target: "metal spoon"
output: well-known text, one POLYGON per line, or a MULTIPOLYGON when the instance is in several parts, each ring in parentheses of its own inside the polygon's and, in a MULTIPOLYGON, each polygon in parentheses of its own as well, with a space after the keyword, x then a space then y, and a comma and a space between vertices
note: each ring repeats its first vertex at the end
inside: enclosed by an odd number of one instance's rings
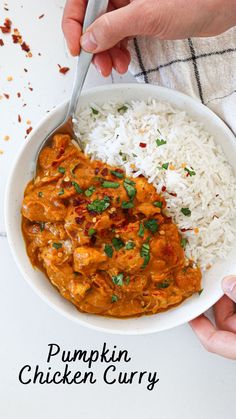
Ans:
MULTIPOLYGON (((81 50, 79 57, 78 55, 77 65, 75 73, 74 82, 71 97, 65 117, 61 123, 53 129, 47 137, 43 141, 37 151, 34 168, 34 179, 36 176, 39 155, 42 149, 50 145, 52 141, 54 135, 58 133, 65 134, 69 134, 73 139, 77 141, 81 149, 83 149, 82 143, 79 138, 77 138, 74 132, 73 125, 72 121, 76 111, 78 102, 83 85, 90 65, 92 60, 93 54, 85 51, 81 50)), ((95 19, 101 15, 106 12, 109 0, 89 0, 87 5, 86 12, 84 20, 83 29, 83 33, 88 28, 95 19)))

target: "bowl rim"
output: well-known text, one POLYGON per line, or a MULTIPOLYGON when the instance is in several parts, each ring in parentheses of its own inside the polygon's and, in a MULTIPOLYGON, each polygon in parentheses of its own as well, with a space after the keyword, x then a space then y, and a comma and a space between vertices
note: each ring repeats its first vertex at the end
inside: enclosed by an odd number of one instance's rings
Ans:
MULTIPOLYGON (((120 335, 142 335, 151 334, 171 329, 175 327, 183 325, 204 312, 214 305, 223 295, 223 289, 216 290, 213 296, 210 296, 200 304, 199 310, 196 310, 197 314, 186 313, 183 320, 180 318, 174 322, 170 322, 170 324, 162 327, 159 323, 158 328, 144 330, 142 327, 141 330, 134 325, 133 329, 122 330, 122 328, 114 329, 89 323, 86 319, 81 316, 80 310, 78 317, 73 315, 49 299, 44 291, 39 289, 37 285, 33 283, 29 275, 25 271, 22 265, 15 249, 14 242, 11 231, 11 226, 8 209, 12 182, 15 177, 15 172, 18 162, 23 155, 26 147, 28 143, 35 134, 47 120, 49 120, 67 106, 69 101, 67 100, 58 104, 37 123, 32 131, 29 135, 26 142, 21 146, 12 164, 7 181, 4 197, 4 218, 9 246, 15 262, 21 274, 26 281, 37 295, 49 306, 66 318, 84 327, 106 333, 120 335)), ((205 112, 226 130, 229 137, 235 141, 234 134, 224 121, 219 117, 210 109, 194 98, 176 90, 152 84, 126 83, 118 83, 109 85, 103 85, 87 89, 82 92, 81 96, 85 96, 91 94, 104 92, 104 90, 118 90, 126 88, 133 89, 137 89, 141 88, 150 89, 150 96, 152 96, 151 88, 154 88, 162 92, 176 95, 180 98, 194 104, 205 108, 205 112)), ((114 320, 111 318, 107 317, 107 319, 114 320)), ((127 319, 118 319, 124 321, 127 319)), ((155 96, 155 91, 153 95, 155 96)))

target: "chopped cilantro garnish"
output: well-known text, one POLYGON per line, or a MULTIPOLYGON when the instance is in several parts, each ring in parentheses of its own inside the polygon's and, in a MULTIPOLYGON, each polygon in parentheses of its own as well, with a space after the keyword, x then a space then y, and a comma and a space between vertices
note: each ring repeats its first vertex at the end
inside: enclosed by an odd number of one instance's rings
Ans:
POLYGON ((123 273, 121 273, 115 276, 112 276, 112 280, 115 285, 122 286, 123 284, 123 277, 124 277, 123 273))
POLYGON ((162 164, 161 168, 167 170, 169 165, 168 161, 167 163, 162 164))
POLYGON ((82 194, 83 192, 83 191, 80 187, 78 183, 74 181, 72 181, 72 185, 73 185, 75 189, 78 194, 82 194))
POLYGON ((114 176, 118 178, 122 178, 121 179, 124 177, 124 173, 121 173, 117 171, 110 170, 110 173, 114 176))
POLYGON ((163 204, 161 201, 156 201, 154 202, 153 203, 153 204, 155 207, 162 208, 163 204))
POLYGON ((64 167, 59 166, 58 168, 58 172, 61 172, 59 173, 64 174, 66 170, 64 167))
POLYGON ((185 251, 186 248, 186 244, 187 246, 188 240, 186 238, 182 238, 181 241, 181 246, 185 251))
POLYGON ((129 108, 125 105, 122 106, 116 110, 119 112, 126 112, 128 109, 129 108))
POLYGON ((119 299, 119 297, 118 296, 113 294, 111 298, 111 302, 113 303, 118 301, 119 299))
POLYGON ((142 268, 145 268, 147 265, 150 259, 150 245, 148 243, 144 243, 141 248, 140 253, 141 257, 144 258, 144 262, 143 263, 142 268))
POLYGON ((116 237, 112 238, 112 243, 115 249, 115 250, 119 250, 125 246, 125 243, 119 238, 114 238, 116 237))
POLYGON ((93 236, 96 232, 97 231, 93 228, 90 228, 88 231, 88 236, 91 236, 89 237, 93 236))
POLYGON ((102 182, 102 187, 105 188, 112 188, 116 189, 120 187, 120 184, 118 182, 108 181, 106 180, 102 182))
POLYGON ((134 207, 134 205, 132 201, 122 201, 121 207, 124 209, 129 209, 134 207))
POLYGON ((156 143, 158 147, 166 144, 167 142, 165 140, 157 138, 156 141, 156 143))
POLYGON ((125 246, 125 247, 126 250, 130 250, 134 248, 135 247, 135 243, 132 241, 128 241, 125 246))
POLYGON ((39 198, 43 197, 43 192, 39 191, 41 192, 38 192, 38 196, 39 198))
POLYGON ((90 197, 92 195, 96 188, 94 186, 90 186, 89 188, 84 191, 86 192, 84 192, 87 197, 90 197))
POLYGON ((124 281, 126 285, 129 285, 130 281, 130 277, 126 277, 125 281, 124 281))
POLYGON ((139 237, 143 237, 144 235, 144 227, 142 222, 140 222, 139 230, 138 231, 138 235, 139 237))
POLYGON ((58 195, 64 195, 64 189, 63 188, 59 190, 61 191, 58 192, 58 195))
POLYGON ((56 249, 60 249, 62 247, 62 243, 57 243, 55 242, 51 245, 56 249))
POLYGON ((158 289, 164 289, 169 287, 171 282, 171 280, 169 279, 165 279, 164 281, 160 282, 158 282, 156 286, 157 286, 158 289))
POLYGON ((39 225, 41 233, 44 229, 45 227, 45 222, 40 222, 39 225))
POLYGON ((200 295, 201 295, 204 289, 203 287, 198 293, 200 297, 200 295))
POLYGON ((134 187, 135 183, 134 182, 129 180, 130 179, 125 179, 123 183, 123 185, 128 195, 131 200, 135 197, 137 191, 136 190, 135 185, 134 187))
POLYGON ((104 250, 106 254, 109 258, 112 258, 113 254, 113 249, 111 245, 107 244, 105 244, 104 250))
POLYGON ((90 211, 92 211, 100 213, 106 210, 110 205, 110 198, 106 196, 104 198, 100 200, 98 199, 95 200, 91 203, 87 205, 87 209, 90 211))
POLYGON ((181 208, 181 210, 182 214, 189 217, 190 215, 191 217, 191 210, 189 208, 185 207, 186 208, 181 208))
POLYGON ((196 175, 196 173, 191 166, 191 169, 193 170, 191 170, 186 167, 184 169, 188 174, 188 175, 192 176, 196 175))
POLYGON ((152 232, 152 233, 156 233, 158 229, 158 223, 156 219, 148 219, 150 220, 146 220, 144 223, 145 228, 152 232))
POLYGON ((99 111, 96 109, 92 107, 91 106, 91 110, 94 115, 98 115, 99 111))

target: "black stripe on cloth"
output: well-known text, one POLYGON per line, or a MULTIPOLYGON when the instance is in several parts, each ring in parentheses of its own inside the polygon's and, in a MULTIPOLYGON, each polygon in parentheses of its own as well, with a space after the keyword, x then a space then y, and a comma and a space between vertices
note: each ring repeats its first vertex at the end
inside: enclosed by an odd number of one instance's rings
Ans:
POLYGON ((195 51, 191 38, 188 38, 188 43, 190 50, 191 53, 194 70, 196 81, 198 89, 200 99, 203 104, 204 104, 202 88, 200 80, 200 77, 198 68, 196 58, 195 51))
POLYGON ((149 83, 147 73, 145 68, 143 62, 139 47, 137 40, 137 38, 134 38, 134 44, 135 50, 138 60, 139 64, 142 74, 143 77, 144 75, 144 79, 145 83, 149 83))
POLYGON ((206 104, 207 104, 213 101, 217 100, 221 100, 225 98, 229 97, 235 93, 236 93, 236 89, 227 94, 223 96, 213 98, 207 101, 206 104))
MULTIPOLYGON (((192 57, 187 57, 189 58, 181 59, 176 59, 151 69, 145 70, 147 75, 153 72, 157 72, 162 68, 164 68, 176 63, 183 63, 188 62, 192 60, 192 57)), ((230 48, 219 51, 216 51, 208 53, 204 53, 197 55, 195 55, 195 59, 197 60, 201 58, 205 58, 216 55, 222 55, 226 53, 235 52, 236 52, 236 48, 230 48)), ((134 77, 138 77, 143 76, 143 73, 141 72, 136 74, 135 73, 134 77)))

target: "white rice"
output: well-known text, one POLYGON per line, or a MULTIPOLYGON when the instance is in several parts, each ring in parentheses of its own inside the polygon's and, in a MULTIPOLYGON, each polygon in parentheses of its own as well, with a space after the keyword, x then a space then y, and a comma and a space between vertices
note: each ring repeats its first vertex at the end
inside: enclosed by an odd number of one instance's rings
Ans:
POLYGON ((158 192, 162 192, 166 200, 168 210, 177 225, 183 237, 187 238, 186 255, 200 265, 202 269, 208 268, 215 260, 226 257, 235 238, 236 198, 236 181, 231 167, 227 161, 222 149, 214 143, 212 136, 206 132, 201 124, 193 120, 184 112, 174 108, 169 103, 161 103, 154 99, 150 99, 146 102, 140 101, 134 101, 126 105, 129 109, 117 111, 124 104, 109 102, 100 107, 94 103, 89 107, 80 111, 76 127, 77 134, 85 144, 85 152, 94 159, 99 159, 111 165, 123 167, 128 175, 136 177, 142 174, 155 186, 158 192), (182 215, 181 208, 190 208, 191 216, 182 215), (156 138, 166 141, 163 145, 157 147, 156 138), (191 176, 184 169, 184 163, 186 168, 197 173, 191 176), (168 170, 162 169, 162 164, 169 162, 168 170), (137 172, 133 174, 132 164, 136 166, 137 172), (140 143, 146 144, 145 148, 140 147, 140 143), (162 186, 166 187, 166 192, 162 191, 162 186), (99 112, 95 114, 91 107, 99 112), (191 229, 183 232, 182 229, 191 229), (178 194, 173 196, 168 193, 178 194))

